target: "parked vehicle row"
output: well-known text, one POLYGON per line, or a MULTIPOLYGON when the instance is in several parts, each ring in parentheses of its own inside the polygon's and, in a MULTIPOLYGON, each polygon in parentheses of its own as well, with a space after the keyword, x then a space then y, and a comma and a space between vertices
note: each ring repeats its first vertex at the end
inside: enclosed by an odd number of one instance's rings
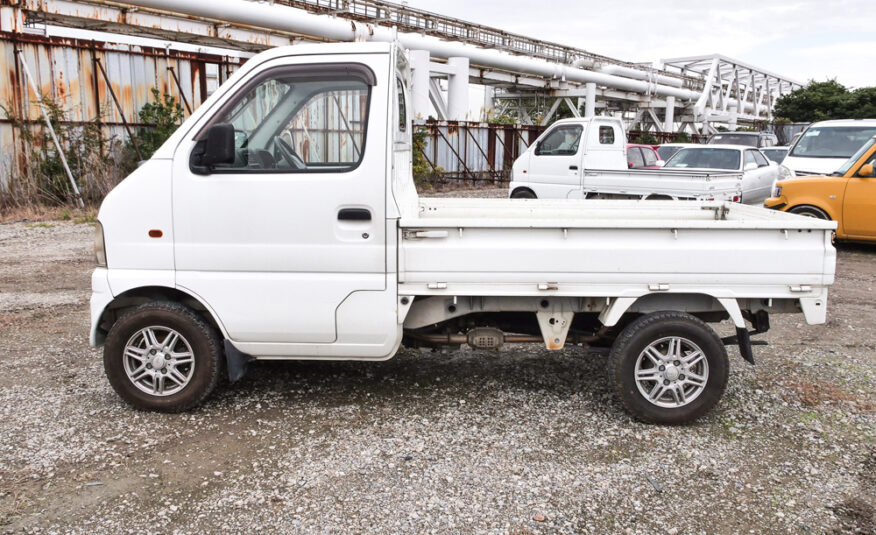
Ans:
POLYGON ((523 155, 514 163, 509 193, 512 198, 695 199, 727 200, 759 205, 768 197, 778 176, 777 165, 771 163, 758 149, 742 145, 713 145, 681 144, 665 145, 676 151, 664 162, 650 145, 624 144, 625 134, 621 120, 608 117, 567 119, 558 121, 543 133, 523 155))

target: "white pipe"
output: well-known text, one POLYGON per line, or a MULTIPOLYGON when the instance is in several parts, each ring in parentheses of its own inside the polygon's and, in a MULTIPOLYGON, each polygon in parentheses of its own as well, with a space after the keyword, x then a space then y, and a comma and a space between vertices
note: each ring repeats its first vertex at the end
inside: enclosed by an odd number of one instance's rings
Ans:
POLYGON ((661 84, 679 88, 683 86, 683 81, 677 78, 667 76, 638 69, 611 64, 602 64, 590 58, 580 58, 572 62, 573 67, 597 71, 601 73, 620 76, 642 80, 647 80, 661 84))
POLYGON ((267 29, 286 31, 338 41, 364 40, 390 42, 396 39, 407 49, 426 50, 433 56, 442 58, 459 57, 468 57, 472 65, 487 67, 580 83, 592 82, 600 85, 633 92, 645 93, 650 92, 665 96, 673 96, 685 100, 695 100, 701 95, 697 92, 660 84, 576 68, 542 60, 440 39, 415 33, 395 33, 392 28, 359 23, 349 20, 314 14, 292 7, 239 0, 213 0, 202 2, 195 2, 184 0, 127 0, 125 3, 164 11, 244 24, 267 29))
POLYGON ((469 58, 461 57, 448 58, 448 66, 452 68, 454 73, 449 76, 447 97, 448 119, 453 120, 462 121, 466 121, 469 108, 469 58))

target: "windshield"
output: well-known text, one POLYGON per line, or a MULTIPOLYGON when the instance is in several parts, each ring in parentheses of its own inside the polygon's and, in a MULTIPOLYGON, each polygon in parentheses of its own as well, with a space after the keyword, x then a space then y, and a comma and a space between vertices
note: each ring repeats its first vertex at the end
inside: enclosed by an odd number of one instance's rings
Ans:
POLYGON ((675 146, 660 146, 657 150, 660 159, 666 161, 670 159, 673 155, 679 151, 683 147, 675 146))
POLYGON ((867 151, 876 143, 876 138, 872 138, 867 142, 846 162, 833 174, 837 176, 842 176, 846 174, 849 170, 863 155, 867 151))
POLYGON ((670 168, 698 168, 709 169, 738 170, 740 167, 740 150, 717 148, 687 148, 679 151, 666 163, 665 167, 670 168))
POLYGON ((859 147, 876 134, 876 126, 850 126, 848 127, 810 127, 798 141, 789 156, 816 158, 850 158, 859 147))
POLYGON ((772 161, 780 164, 787 154, 788 149, 784 148, 778 149, 761 149, 761 152, 768 158, 772 161))
POLYGON ((756 134, 729 133, 727 134, 715 134, 708 140, 708 144, 727 144, 742 145, 752 147, 757 147, 759 136, 756 134))

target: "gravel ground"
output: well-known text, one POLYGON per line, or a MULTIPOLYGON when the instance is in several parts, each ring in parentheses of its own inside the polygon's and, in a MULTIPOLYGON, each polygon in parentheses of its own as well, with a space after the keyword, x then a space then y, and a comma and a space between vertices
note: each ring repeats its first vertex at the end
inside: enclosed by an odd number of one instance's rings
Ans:
POLYGON ((842 245, 827 325, 807 327, 799 315, 773 318, 768 347, 756 347, 757 367, 746 366, 733 348, 729 388, 718 409, 694 425, 681 428, 649 426, 634 422, 614 399, 604 378, 605 358, 574 347, 555 353, 528 346, 508 346, 498 353, 466 350, 434 353, 406 350, 386 363, 257 363, 240 383, 224 387, 199 409, 181 416, 136 412, 119 401, 102 374, 101 353, 87 345, 92 228, 87 224, 0 224, 0 532, 6 533, 489 533, 514 535, 560 533, 876 533, 876 302, 876 247, 842 245))

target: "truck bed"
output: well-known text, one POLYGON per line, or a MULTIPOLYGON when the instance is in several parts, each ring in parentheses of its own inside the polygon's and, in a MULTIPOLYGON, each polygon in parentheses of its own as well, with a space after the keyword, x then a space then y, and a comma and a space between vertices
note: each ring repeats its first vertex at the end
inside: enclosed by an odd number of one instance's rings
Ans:
POLYGON ((681 169, 667 169, 639 169, 623 170, 589 169, 584 171, 582 181, 584 195, 600 194, 627 195, 634 197, 667 196, 676 199, 692 199, 731 200, 742 193, 742 173, 727 171, 704 172, 681 169))
POLYGON ((707 288, 709 294, 730 297, 800 297, 791 287, 821 287, 833 282, 835 253, 830 241, 835 223, 732 203, 679 201, 454 199, 426 198, 419 201, 419 217, 401 219, 399 270, 400 293, 414 295, 569 295, 610 296, 631 295, 658 284, 662 291, 697 291, 707 288))

